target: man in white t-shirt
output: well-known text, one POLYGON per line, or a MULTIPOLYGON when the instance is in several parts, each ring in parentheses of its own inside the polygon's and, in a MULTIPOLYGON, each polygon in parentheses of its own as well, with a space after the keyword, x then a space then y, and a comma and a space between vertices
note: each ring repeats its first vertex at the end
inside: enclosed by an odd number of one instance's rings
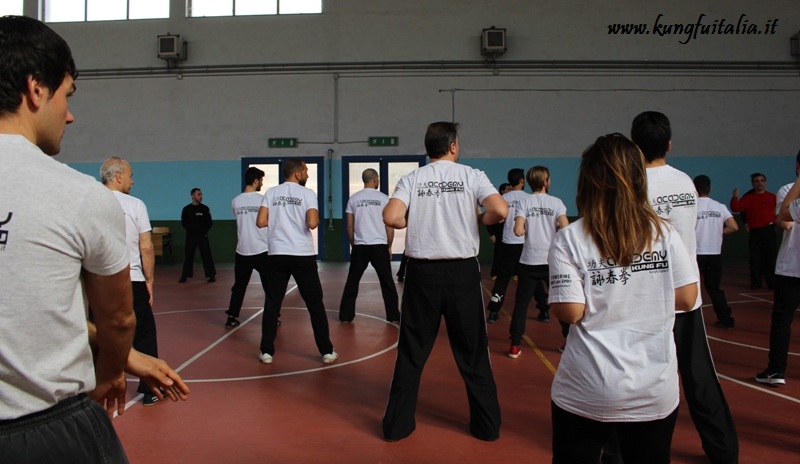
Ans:
POLYGON ((128 462, 109 418, 113 411, 124 412, 126 382, 123 370, 131 350, 135 327, 123 213, 113 194, 96 181, 51 158, 59 153, 66 126, 75 120, 68 107, 68 98, 74 93, 77 71, 67 43, 45 24, 29 17, 0 16, 0 124, 0 286, 3 290, 0 305, 0 462, 128 462), (84 293, 95 313, 97 357, 93 359, 85 314, 84 293))
MULTIPOLYGON (((776 263, 775 276, 774 300, 771 320, 768 368, 755 376, 755 380, 761 383, 776 385, 786 383, 785 379, 791 335, 791 326, 796 310, 800 305, 800 227, 796 223, 800 222, 800 178, 793 184, 788 184, 781 188, 777 195, 777 214, 776 223, 784 232, 776 263)), ((796 174, 800 176, 800 152, 798 152, 795 166, 796 174)))
POLYGON ((713 309, 717 317, 716 326, 725 329, 733 329, 735 324, 731 309, 727 302, 724 291, 720 289, 722 270, 721 252, 723 236, 736 232, 738 228, 738 224, 726 206, 710 198, 711 184, 710 177, 703 175, 694 177, 693 182, 698 193, 697 223, 695 230, 697 245, 697 263, 703 279, 704 288, 711 298, 713 309))
MULTIPOLYGON (((508 356, 514 359, 520 357, 522 338, 525 332, 527 309, 531 299, 535 297, 540 312, 537 320, 544 322, 549 321, 548 293, 542 290, 549 279, 548 255, 551 243, 556 232, 570 224, 566 215, 566 207, 560 199, 548 194, 551 183, 549 169, 543 166, 534 166, 527 172, 527 180, 533 193, 520 200, 515 208, 513 234, 524 239, 523 249, 519 259, 518 272, 519 278, 510 328, 510 337, 511 343, 508 356)), ((569 328, 569 324, 562 324, 562 333, 566 338, 569 328)))
POLYGON ((305 187, 308 176, 308 168, 302 160, 295 158, 288 158, 283 165, 284 183, 267 190, 260 206, 256 222, 259 228, 269 227, 268 239, 269 257, 267 268, 267 282, 266 301, 262 321, 262 334, 259 359, 264 364, 272 363, 275 352, 275 341, 281 306, 290 278, 293 277, 309 312, 316 345, 325 364, 333 363, 338 357, 329 338, 329 328, 319 276, 311 230, 317 228, 320 222, 317 195, 313 190, 305 187))
POLYGON ((251 165, 245 172, 245 187, 244 192, 235 197, 231 202, 233 214, 237 222, 237 243, 235 255, 234 272, 235 281, 232 287, 230 300, 225 328, 230 329, 237 327, 240 323, 238 319, 246 292, 253 270, 258 272, 265 295, 267 290, 268 233, 268 228, 259 228, 256 223, 257 215, 264 197, 260 192, 263 183, 264 171, 251 165))
POLYGON ((506 290, 513 276, 518 275, 519 258, 522 253, 524 238, 514 235, 514 223, 515 211, 521 200, 530 196, 524 191, 525 183, 525 174, 522 168, 514 168, 508 171, 507 178, 511 187, 510 191, 502 195, 509 207, 509 213, 502 226, 502 234, 494 240, 500 240, 500 244, 495 247, 495 265, 496 277, 487 309, 489 314, 486 322, 495 323, 499 320, 499 312, 502 307, 506 290))
POLYGON ((355 304, 358 294, 360 280, 368 264, 372 264, 379 279, 387 322, 399 323, 398 294, 392 278, 391 267, 391 252, 394 230, 383 223, 382 212, 389 200, 387 195, 379 191, 379 173, 373 169, 365 169, 362 174, 364 189, 352 195, 347 204, 345 212, 348 236, 351 247, 351 261, 340 304, 339 320, 346 323, 352 322, 355 316, 355 304))
MULTIPOLYGON (((100 169, 101 182, 111 191, 119 202, 125 215, 126 237, 130 260, 130 277, 132 285, 134 312, 136 316, 136 327, 133 342, 133 348, 150 356, 158 357, 157 336, 156 325, 152 309, 155 262, 155 255, 151 235, 151 228, 147 208, 141 200, 129 194, 134 183, 132 178, 133 172, 129 163, 118 157, 111 157, 104 162, 100 169)), ((137 391, 143 394, 143 406, 151 406, 158 403, 159 399, 145 382, 140 382, 137 391)))
POLYGON ((390 441, 402 440, 415 430, 415 412, 422 371, 435 342, 443 316, 445 321, 452 352, 465 383, 470 411, 470 432, 478 439, 490 441, 499 438, 500 410, 488 352, 488 339, 483 308, 480 268, 477 258, 479 246, 479 225, 488 225, 498 222, 508 214, 508 206, 483 172, 457 163, 459 156, 459 143, 456 123, 438 122, 429 125, 425 136, 425 147, 431 162, 402 177, 383 213, 384 224, 397 229, 407 228, 405 249, 409 259, 402 303, 403 312, 394 371, 383 424, 384 438, 390 441), (485 209, 484 213, 477 212, 480 205, 485 209))
MULTIPOLYGON (((732 416, 717 376, 708 344, 701 309, 702 301, 699 290, 694 310, 676 313, 675 322, 673 329, 679 370, 684 393, 690 413, 702 442, 703 448, 708 458, 715 463, 738 463, 738 439, 732 416)), ((695 271, 699 277, 696 259, 697 192, 690 177, 667 164, 666 157, 672 146, 670 121, 663 113, 649 111, 640 114, 633 120, 631 132, 633 142, 639 146, 645 157, 648 180, 648 190, 653 208, 660 217, 667 219, 679 234, 695 266, 695 271)))

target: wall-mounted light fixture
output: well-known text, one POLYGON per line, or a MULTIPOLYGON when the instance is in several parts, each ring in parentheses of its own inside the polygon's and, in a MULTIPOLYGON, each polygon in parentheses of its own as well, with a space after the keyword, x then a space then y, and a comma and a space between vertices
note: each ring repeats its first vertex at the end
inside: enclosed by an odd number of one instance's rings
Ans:
POLYGON ((481 54, 492 60, 506 53, 507 49, 506 36, 506 29, 498 29, 493 26, 490 28, 482 30, 481 39, 481 54))

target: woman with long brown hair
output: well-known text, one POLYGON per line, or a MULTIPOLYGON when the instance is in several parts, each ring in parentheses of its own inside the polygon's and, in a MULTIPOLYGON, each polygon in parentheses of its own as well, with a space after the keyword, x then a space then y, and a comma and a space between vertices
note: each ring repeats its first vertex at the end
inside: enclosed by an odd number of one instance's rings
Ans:
POLYGON ((578 182, 577 204, 581 218, 557 234, 549 253, 551 314, 564 322, 573 324, 552 388, 553 463, 597 463, 603 446, 613 431, 617 432, 624 462, 669 463, 669 453, 679 400, 677 365, 672 330, 675 310, 691 310, 696 298, 697 280, 690 259, 678 234, 652 210, 647 194, 647 179, 643 156, 635 144, 619 133, 601 137, 583 153, 578 182))

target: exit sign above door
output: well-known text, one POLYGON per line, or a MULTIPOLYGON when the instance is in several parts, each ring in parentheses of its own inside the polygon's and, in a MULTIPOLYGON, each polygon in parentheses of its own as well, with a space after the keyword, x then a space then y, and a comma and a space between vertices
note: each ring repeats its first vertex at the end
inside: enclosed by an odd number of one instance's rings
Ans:
POLYGON ((368 145, 372 147, 379 146, 398 146, 399 141, 399 137, 395 136, 372 136, 368 138, 368 145))

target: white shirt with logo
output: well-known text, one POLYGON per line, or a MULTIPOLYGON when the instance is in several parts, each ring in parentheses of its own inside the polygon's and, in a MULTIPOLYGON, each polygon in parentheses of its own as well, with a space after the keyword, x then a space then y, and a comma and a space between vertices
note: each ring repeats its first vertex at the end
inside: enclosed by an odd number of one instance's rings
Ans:
POLYGON ((439 160, 415 170, 400 179, 392 196, 401 201, 408 207, 408 215, 405 254, 411 258, 422 259, 463 259, 476 257, 479 251, 478 208, 489 195, 498 193, 484 172, 473 168, 446 160, 439 160))
POLYGON ((262 228, 258 228, 256 224, 257 215, 263 200, 263 195, 258 192, 244 192, 233 199, 231 203, 233 214, 237 222, 237 240, 236 253, 243 256, 253 256, 269 251, 268 238, 268 227, 262 228))
POLYGON ((586 308, 583 318, 570 329, 564 354, 561 359, 551 390, 552 401, 564 410, 597 421, 639 422, 661 419, 667 416, 678 406, 679 396, 677 360, 672 330, 675 316, 674 289, 698 281, 695 267, 680 238, 671 226, 664 224, 664 236, 653 243, 652 249, 635 256, 632 265, 623 267, 603 257, 592 239, 586 232, 582 219, 557 232, 548 258, 550 272, 549 303, 584 303, 586 308))
POLYGON ((388 240, 382 214, 385 207, 389 200, 387 195, 374 188, 366 188, 351 196, 347 204, 345 212, 354 215, 354 245, 383 245, 388 244, 388 240))
POLYGON ((699 197, 698 202, 697 221, 695 232, 697 247, 697 255, 720 255, 723 241, 723 234, 724 224, 732 215, 726 206, 708 197, 699 197))
MULTIPOLYGON (((800 224, 800 200, 797 200, 790 205, 790 212, 795 223, 790 230, 784 231, 782 240, 776 261, 776 265, 775 274, 790 277, 800 278, 800 224)), ((782 187, 777 194, 777 203, 776 214, 793 184, 791 183, 782 187)))
POLYGON ((503 225, 503 231, 502 242, 506 244, 523 244, 525 240, 525 237, 519 237, 514 234, 514 219, 516 216, 516 212, 520 202, 529 197, 531 195, 521 190, 512 190, 502 195, 509 207, 509 212, 503 225))
POLYGON ((566 215, 566 207, 561 200, 545 193, 530 194, 520 201, 515 213, 515 218, 520 217, 525 219, 526 230, 524 238, 523 249, 519 263, 529 265, 542 265, 547 264, 548 255, 552 239, 557 231, 556 222, 558 217, 566 215))
POLYGON ((651 200, 651 204, 658 216, 667 219, 680 236, 692 260, 698 280, 698 294, 693 310, 699 308, 702 304, 701 292, 699 286, 699 269, 696 262, 697 251, 695 230, 697 219, 697 201, 698 195, 692 179, 683 172, 668 165, 646 168, 648 180, 648 193, 651 200))
POLYGON ((308 256, 315 255, 312 232, 307 228, 306 217, 307 210, 318 209, 318 202, 316 193, 312 190, 293 182, 285 182, 278 186, 268 189, 265 194, 261 205, 269 209, 268 221, 269 225, 268 244, 270 255, 281 255, 308 256))

